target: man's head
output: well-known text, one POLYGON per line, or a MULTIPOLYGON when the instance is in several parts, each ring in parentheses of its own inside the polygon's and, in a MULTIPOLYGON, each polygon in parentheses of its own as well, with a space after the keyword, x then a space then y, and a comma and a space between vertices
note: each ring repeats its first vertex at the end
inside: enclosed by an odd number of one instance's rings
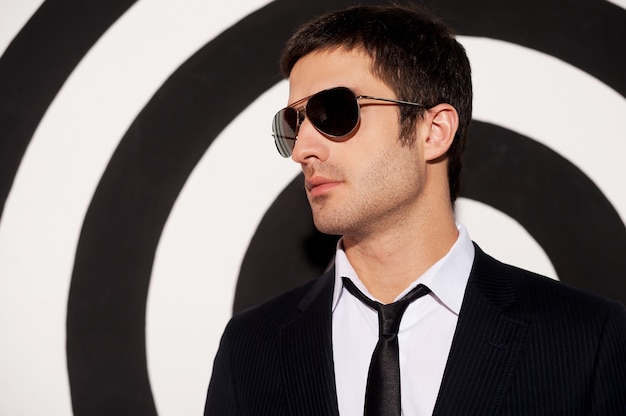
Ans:
MULTIPOLYGON (((457 133, 447 153, 450 194, 452 202, 458 197, 462 155, 472 110, 472 94, 470 65, 464 50, 447 27, 425 12, 398 6, 359 6, 327 14, 314 20, 303 26, 292 36, 285 48, 280 62, 285 76, 289 77, 294 66, 300 59, 312 53, 340 49, 350 50, 361 49, 372 59, 372 73, 391 88, 399 99, 419 103, 429 108, 444 102, 452 105, 458 113, 459 121, 457 133)), ((416 123, 423 117, 424 109, 416 106, 400 106, 400 138, 406 146, 412 143, 416 123)))

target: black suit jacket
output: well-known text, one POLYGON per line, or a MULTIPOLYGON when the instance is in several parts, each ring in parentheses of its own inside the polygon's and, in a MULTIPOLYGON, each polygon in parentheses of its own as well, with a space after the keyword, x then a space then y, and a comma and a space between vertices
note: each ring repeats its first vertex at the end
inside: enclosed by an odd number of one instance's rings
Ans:
MULTIPOLYGON (((445 371, 433 414, 461 416, 472 415, 626 415, 626 311, 623 305, 570 287, 566 285, 496 261, 476 247, 476 256, 466 290, 445 371)), ((225 329, 215 361, 204 414, 214 416, 234 415, 303 416, 338 415, 332 351, 331 310, 334 269, 316 280, 293 290, 263 305, 233 317, 225 329)))

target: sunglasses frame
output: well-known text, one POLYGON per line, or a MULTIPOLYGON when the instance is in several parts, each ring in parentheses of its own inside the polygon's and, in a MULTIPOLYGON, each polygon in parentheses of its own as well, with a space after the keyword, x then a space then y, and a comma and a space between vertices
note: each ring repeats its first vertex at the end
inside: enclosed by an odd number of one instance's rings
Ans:
POLYGON ((357 95, 354 91, 347 87, 339 86, 317 92, 309 96, 305 97, 278 111, 273 118, 272 129, 272 135, 274 138, 275 144, 280 155, 286 158, 291 156, 298 136, 299 129, 303 121, 308 118, 315 129, 328 139, 334 141, 341 141, 351 135, 359 125, 361 104, 359 100, 367 99, 400 105, 408 105, 423 108, 428 108, 420 103, 413 102, 388 98, 384 98, 367 95, 357 95), (355 124, 349 132, 341 135, 334 135, 324 131, 315 124, 314 120, 307 116, 307 106, 309 101, 316 96, 337 90, 340 91, 349 92, 352 96, 357 106, 357 116, 355 124), (284 114, 286 110, 291 110, 295 111, 296 117, 296 125, 293 129, 289 126, 290 129, 294 131, 294 138, 278 134, 276 126, 284 123, 284 114))

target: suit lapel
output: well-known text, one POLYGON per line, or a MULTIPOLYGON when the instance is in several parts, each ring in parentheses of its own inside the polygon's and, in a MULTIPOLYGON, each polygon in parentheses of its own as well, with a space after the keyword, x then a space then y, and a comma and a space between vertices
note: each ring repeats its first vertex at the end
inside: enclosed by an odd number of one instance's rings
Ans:
POLYGON ((505 309, 516 302, 516 298, 512 283, 500 263, 488 257, 476 246, 476 256, 461 309, 442 383, 433 414, 437 416, 468 414, 493 415, 500 405, 526 333, 527 323, 510 315, 505 309))
POLYGON ((332 319, 331 308, 333 292, 334 269, 326 273, 315 282, 313 286, 300 303, 298 308, 300 313, 295 318, 284 325, 280 331, 280 353, 283 364, 283 371, 291 412, 295 415, 339 415, 336 394, 332 347, 332 319))
MULTIPOLYGON (((496 413, 507 387, 529 324, 513 315, 506 309, 517 301, 511 280, 503 267, 476 247, 476 256, 460 312, 457 326, 433 416, 469 414, 491 415, 496 413)), ((332 302, 334 275, 334 268, 317 280, 299 304, 299 314, 280 328, 280 342, 282 367, 291 413, 295 415, 320 415, 339 416, 338 412, 332 350, 332 302)))

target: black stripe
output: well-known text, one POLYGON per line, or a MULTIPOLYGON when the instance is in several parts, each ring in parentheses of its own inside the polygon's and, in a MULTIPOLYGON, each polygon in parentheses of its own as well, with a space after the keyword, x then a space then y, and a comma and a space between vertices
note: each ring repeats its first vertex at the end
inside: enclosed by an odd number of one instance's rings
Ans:
POLYGON ((560 279, 575 286, 588 289, 626 303, 626 256, 626 229, 618 213, 591 179, 569 161, 547 147, 533 140, 503 128, 486 123, 474 122, 466 153, 461 196, 483 202, 507 214, 516 220, 533 236, 549 257, 560 279))
POLYGON ((2 216, 4 205, 22 158, 34 132, 48 107, 72 71, 97 40, 135 1, 123 0, 116 0, 101 2, 70 0, 47 0, 41 6, 13 40, 0 59, 0 217, 2 216))
MULTIPOLYGON (((463 35, 485 37, 503 40, 525 46, 558 58, 583 70, 611 87, 626 98, 626 49, 623 44, 626 37, 626 10, 607 1, 599 0, 575 0, 515 1, 485 0, 477 1, 450 0, 432 0, 439 15, 453 26, 457 32, 463 35)), ((494 55, 493 59, 503 59, 494 55)))
POLYGON ((311 217, 311 210, 304 191, 304 180, 302 175, 298 175, 277 198, 267 211, 259 224, 249 245, 242 263, 237 283, 233 309, 235 313, 242 311, 291 288, 304 283, 317 277, 328 267, 334 255, 338 236, 325 235, 316 230, 311 217))

